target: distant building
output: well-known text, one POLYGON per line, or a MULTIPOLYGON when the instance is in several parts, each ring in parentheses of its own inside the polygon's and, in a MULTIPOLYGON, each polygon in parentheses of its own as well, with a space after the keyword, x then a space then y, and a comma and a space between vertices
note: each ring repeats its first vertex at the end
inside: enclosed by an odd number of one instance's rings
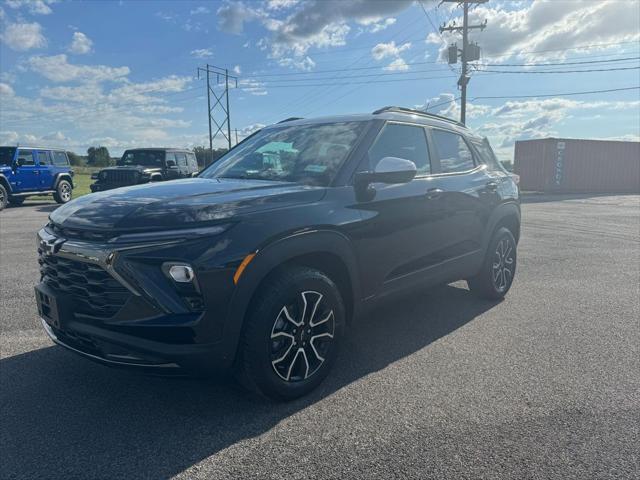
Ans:
POLYGON ((546 138, 533 140, 517 141, 515 145, 514 172, 520 176, 520 186, 522 190, 529 191, 579 193, 640 193, 640 142, 599 140, 546 138))

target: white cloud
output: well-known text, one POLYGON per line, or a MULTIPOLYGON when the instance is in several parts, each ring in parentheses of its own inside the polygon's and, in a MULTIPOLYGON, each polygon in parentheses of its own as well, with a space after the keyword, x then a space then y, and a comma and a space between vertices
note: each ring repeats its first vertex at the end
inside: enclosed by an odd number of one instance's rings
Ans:
POLYGON ((290 57, 286 57, 278 58, 277 61, 279 65, 287 67, 293 67, 305 71, 310 71, 315 67, 316 63, 308 56, 302 57, 296 57, 292 58, 290 57))
POLYGON ((13 89, 10 84, 4 83, 0 83, 0 96, 13 96, 15 93, 13 89))
POLYGON ((267 95, 267 91, 265 87, 265 83, 251 79, 242 79, 238 81, 238 88, 247 93, 257 96, 262 96, 267 95))
POLYGON ((36 14, 47 15, 52 13, 52 10, 49 5, 56 3, 56 0, 6 0, 5 4, 12 8, 16 9, 26 7, 31 14, 36 14))
POLYGON ((32 49, 46 47, 47 41, 42 32, 41 24, 35 23, 17 23, 8 25, 0 37, 5 44, 10 48, 17 51, 26 51, 32 49))
MULTIPOLYGON (((470 12, 470 22, 475 23, 487 20, 488 26, 482 34, 473 33, 470 40, 478 40, 484 56, 503 57, 518 56, 530 61, 557 58, 561 58, 574 51, 566 50, 577 46, 640 40, 640 3, 635 0, 604 0, 596 2, 580 2, 539 0, 533 2, 520 4, 521 8, 506 10, 503 5, 480 5, 470 12)), ((441 45, 440 55, 443 59, 448 44, 453 41, 459 41, 459 35, 445 33, 442 38, 432 33, 427 38, 427 42, 441 45)), ((462 18, 453 18, 460 24, 462 18)), ((459 9, 452 10, 457 14, 459 9)))
POLYGON ((27 63, 31 70, 55 82, 78 81, 92 82, 111 81, 121 80, 131 72, 127 66, 119 67, 111 67, 103 65, 77 65, 69 63, 65 54, 52 56, 37 56, 29 58, 27 63))
POLYGON ((253 124, 246 126, 238 131, 238 134, 241 139, 243 139, 255 132, 265 127, 267 125, 260 123, 255 123, 257 124, 253 124))
POLYGON ((271 10, 275 10, 284 9, 290 8, 299 3, 300 0, 267 0, 267 8, 271 10))
POLYGON ((377 22, 375 22, 368 24, 368 31, 371 33, 377 33, 384 30, 397 22, 395 18, 387 18, 387 19, 377 22))
POLYGON ((240 65, 235 65, 232 70, 236 75, 240 75, 242 73, 240 65))
POLYGON ((198 7, 190 11, 190 15, 201 15, 210 13, 210 11, 207 7, 201 6, 198 7))
POLYGON ((411 43, 405 43, 401 45, 396 45, 394 40, 388 43, 380 43, 372 48, 371 53, 374 59, 378 61, 388 57, 398 57, 400 53, 411 48, 411 43))
POLYGON ((92 40, 87 37, 84 33, 77 31, 73 33, 73 37, 72 42, 69 48, 69 52, 76 54, 87 54, 91 52, 93 44, 92 40))
POLYGON ((207 49, 197 49, 190 51, 190 55, 196 58, 205 58, 212 57, 214 52, 210 49, 206 48, 207 49))
POLYGON ((388 66, 384 67, 384 70, 395 71, 404 71, 409 70, 409 66, 406 63, 402 58, 397 58, 397 59, 391 62, 388 66))

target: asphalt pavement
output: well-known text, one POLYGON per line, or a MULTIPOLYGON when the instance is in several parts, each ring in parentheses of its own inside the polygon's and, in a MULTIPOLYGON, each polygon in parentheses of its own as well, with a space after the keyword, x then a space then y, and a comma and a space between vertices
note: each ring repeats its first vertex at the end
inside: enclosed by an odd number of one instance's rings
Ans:
POLYGON ((7 209, 0 213, 0 478, 87 479, 179 478, 190 479, 352 479, 480 479, 571 479, 640 478, 640 196, 539 196, 526 198, 517 278, 506 300, 498 303, 475 300, 462 282, 430 290, 386 305, 351 331, 332 375, 314 394, 294 402, 275 405, 247 394, 229 380, 162 379, 110 369, 88 361, 53 345, 42 332, 32 296, 38 276, 34 235, 54 206, 46 203, 7 209))

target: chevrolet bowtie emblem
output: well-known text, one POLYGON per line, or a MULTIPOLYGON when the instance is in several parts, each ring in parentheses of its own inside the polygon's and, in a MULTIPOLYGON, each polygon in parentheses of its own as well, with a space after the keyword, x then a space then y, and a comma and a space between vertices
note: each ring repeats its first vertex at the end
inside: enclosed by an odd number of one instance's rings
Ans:
POLYGON ((40 246, 44 254, 48 256, 54 254, 58 252, 66 240, 65 238, 55 238, 50 240, 42 240, 40 246))

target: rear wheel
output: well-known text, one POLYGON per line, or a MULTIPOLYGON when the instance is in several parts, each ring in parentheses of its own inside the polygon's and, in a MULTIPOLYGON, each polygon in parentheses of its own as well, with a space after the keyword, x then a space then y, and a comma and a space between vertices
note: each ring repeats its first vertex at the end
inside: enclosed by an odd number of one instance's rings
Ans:
POLYGON ((54 194, 54 198, 57 203, 62 204, 66 203, 70 201, 72 197, 72 187, 70 182, 66 180, 60 180, 54 194))
POLYGON ((0 211, 4 209, 7 205, 8 197, 7 191, 4 185, 0 184, 0 211))
POLYGON ((247 318, 242 337, 237 368, 239 379, 243 385, 268 397, 279 400, 290 400, 307 394, 319 385, 328 374, 335 360, 344 330, 345 312, 341 295, 332 280, 319 271, 304 267, 292 267, 267 279, 247 318))
POLYGON ((10 204, 14 206, 19 206, 23 204, 26 198, 24 197, 9 197, 8 201, 9 203, 10 204))
POLYGON ((500 227, 494 234, 490 242, 483 265, 477 275, 467 280, 468 285, 470 290, 482 298, 497 300, 503 298, 511 287, 516 271, 517 256, 515 239, 511 231, 504 227, 500 227))

